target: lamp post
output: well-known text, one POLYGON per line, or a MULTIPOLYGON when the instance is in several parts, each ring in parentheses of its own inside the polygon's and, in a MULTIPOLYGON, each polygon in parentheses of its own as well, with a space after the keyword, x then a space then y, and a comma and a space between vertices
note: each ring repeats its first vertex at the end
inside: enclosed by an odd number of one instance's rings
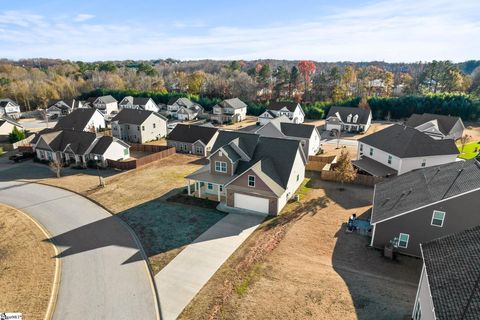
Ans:
POLYGON ((97 170, 97 174, 99 179, 99 186, 102 187, 103 187, 102 179, 100 175, 100 172, 98 164, 99 157, 96 155, 94 155, 94 158, 97 170))

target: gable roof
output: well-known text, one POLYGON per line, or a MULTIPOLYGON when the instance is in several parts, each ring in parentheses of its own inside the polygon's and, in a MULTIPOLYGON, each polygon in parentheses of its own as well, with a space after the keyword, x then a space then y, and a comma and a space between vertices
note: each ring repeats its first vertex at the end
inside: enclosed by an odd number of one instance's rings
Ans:
POLYGON ((7 117, 0 117, 0 127, 5 123, 9 123, 15 126, 19 129, 21 129, 24 127, 21 124, 15 121, 14 120, 7 117))
POLYGON ((408 120, 406 121, 405 125, 414 128, 418 126, 433 120, 436 120, 438 125, 439 130, 445 135, 448 135, 455 125, 462 118, 453 116, 442 115, 427 113, 422 114, 412 114, 408 120))
POLYGON ((18 104, 14 101, 12 99, 6 98, 2 98, 4 99, 0 99, 0 107, 4 108, 5 107, 10 103, 16 106, 18 106, 18 104))
POLYGON ((202 141, 205 145, 208 144, 218 130, 219 129, 210 127, 194 125, 177 124, 173 130, 170 133, 167 138, 169 140, 184 142, 189 143, 193 143, 198 140, 202 141))
POLYGON ((55 131, 44 134, 42 134, 40 138, 44 140, 49 146, 53 151, 59 151, 63 152, 68 146, 75 154, 85 154, 97 137, 95 133, 75 130, 70 130, 62 129, 64 130, 55 131))
POLYGON ((357 141, 364 143, 401 158, 441 155, 449 155, 458 154, 459 152, 453 140, 436 140, 428 135, 413 128, 401 125, 396 124, 361 138, 357 141))
POLYGON ((137 109, 123 109, 111 120, 113 121, 117 121, 121 124, 126 123, 126 124, 141 125, 149 116, 153 114, 157 116, 166 121, 167 119, 163 116, 155 112, 137 109))
POLYGON ((151 99, 152 98, 146 97, 141 97, 125 96, 120 103, 120 105, 124 105, 129 104, 143 106, 147 104, 151 99))
POLYGON ((269 104, 267 108, 269 110, 274 110, 278 111, 282 109, 283 108, 287 108, 290 112, 294 112, 296 108, 299 104, 296 102, 278 101, 274 101, 269 104))
POLYGON ((185 97, 174 97, 170 98, 167 104, 170 105, 177 104, 181 106, 189 107, 194 104, 191 100, 185 97))
POLYGON ((98 100, 102 102, 102 103, 106 103, 117 102, 117 101, 113 96, 109 95, 103 95, 105 96, 101 96, 96 99, 95 100, 95 101, 98 100))
MULTIPOLYGON (((298 151, 304 153, 299 140, 268 137, 263 137, 257 134, 234 131, 219 131, 218 137, 212 149, 212 154, 219 149, 232 142, 243 151, 250 159, 249 161, 240 159, 234 173, 237 176, 242 174, 256 165, 256 169, 259 170, 276 184, 284 189, 286 189, 292 168, 298 151)), ((270 185, 273 191, 275 189, 275 185, 270 185)))
POLYGON ((391 218, 395 217, 405 212, 409 211, 464 193, 480 188, 480 165, 478 161, 474 159, 465 161, 458 161, 442 165, 415 170, 390 179, 385 180, 375 185, 375 192, 373 202, 373 207, 371 221, 375 223, 391 218))
POLYGON ((69 105, 63 100, 54 100, 56 101, 52 101, 52 102, 47 110, 51 108, 55 107, 59 109, 67 110, 71 110, 69 109, 73 108, 69 105))
POLYGON ((428 284, 435 312, 436 319, 442 320, 451 319, 480 319, 480 289, 479 285, 480 277, 480 225, 476 227, 422 244, 421 248, 427 275, 428 284))
POLYGON ((280 122, 281 132, 287 136, 293 137, 304 138, 309 138, 313 135, 312 134, 316 128, 314 125, 302 124, 290 123, 286 122, 282 122, 281 124, 280 122))
POLYGON ((358 118, 356 123, 361 124, 366 124, 371 114, 371 109, 364 109, 356 107, 348 107, 336 106, 332 106, 327 114, 326 119, 330 117, 339 116, 341 121, 345 123, 353 123, 353 117, 358 114, 358 118), (353 115, 351 121, 347 122, 349 114, 353 115))
POLYGON ((219 103, 220 106, 225 107, 229 107, 235 109, 239 109, 246 108, 247 106, 245 103, 238 98, 233 98, 229 99, 226 99, 219 103))
POLYGON ((100 111, 90 108, 78 108, 70 113, 70 114, 64 117, 60 118, 54 128, 57 129, 65 129, 80 130, 84 130, 88 124, 95 113, 100 111))

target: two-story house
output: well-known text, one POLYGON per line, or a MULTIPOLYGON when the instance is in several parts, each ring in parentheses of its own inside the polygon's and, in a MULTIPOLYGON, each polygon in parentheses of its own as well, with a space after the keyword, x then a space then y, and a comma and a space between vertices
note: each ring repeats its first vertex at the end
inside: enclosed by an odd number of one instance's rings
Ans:
POLYGON ((68 99, 64 100, 60 100, 52 101, 49 106, 46 110, 49 117, 55 116, 60 117, 65 116, 69 114, 74 110, 78 108, 82 108, 83 105, 81 101, 74 99, 68 99))
POLYGON ((167 140, 167 145, 170 147, 175 147, 177 152, 193 154, 203 156, 209 155, 218 135, 218 129, 214 127, 195 125, 177 124, 168 135, 167 140))
POLYGON ((65 116, 60 118, 54 128, 57 129, 64 129, 81 131, 85 131, 96 132, 106 127, 106 124, 104 116, 100 111, 96 109, 86 108, 78 108, 69 114, 65 116))
POLYGON ((480 224, 480 164, 476 159, 460 161, 413 171, 391 179, 387 179, 375 185, 371 222, 373 229, 371 241, 371 247, 382 248, 391 242, 395 243, 398 252, 414 256, 420 256, 420 244, 457 232, 461 231, 480 224))
POLYGON ((444 237, 422 244, 423 265, 411 319, 416 320, 439 320, 462 319, 480 319, 479 296, 478 284, 479 280, 480 250, 480 227, 476 226, 467 230, 444 237))
POLYGON ((379 177, 384 177, 400 175, 413 170, 452 162, 456 161, 457 156, 459 152, 453 140, 449 139, 443 140, 437 140, 422 132, 410 127, 395 124, 380 131, 373 133, 358 140, 357 160, 353 161, 354 166, 358 168, 359 172, 379 177))
POLYGON ((148 141, 157 140, 166 136, 167 134, 167 119, 163 116, 155 112, 138 109, 130 109, 126 108, 121 110, 112 120, 111 125, 113 136, 119 139, 135 143, 144 143, 148 141))
POLYGON ((119 104, 119 110, 126 109, 139 109, 149 111, 158 112, 159 108, 151 98, 145 97, 137 97, 127 96, 123 98, 119 104))
POLYGON ((268 105, 267 110, 258 117, 258 122, 263 125, 276 118, 283 115, 287 116, 294 123, 304 123, 305 114, 300 104, 295 102, 282 102, 272 102, 268 105))
POLYGON ((187 98, 181 97, 173 97, 168 101, 167 106, 167 115, 180 120, 191 120, 195 119, 202 114, 204 110, 202 106, 198 104, 193 102, 187 98))
POLYGON ((221 124, 226 123, 234 123, 242 121, 246 119, 247 106, 244 102, 237 98, 230 98, 232 99, 227 99, 214 106, 210 118, 212 122, 216 122, 221 124))
POLYGON ((341 132, 345 131, 350 132, 366 132, 370 126, 372 118, 372 114, 370 109, 364 109, 356 107, 346 107, 334 106, 330 108, 330 109, 326 117, 325 126, 326 131, 337 131, 341 132))
POLYGON ((87 99, 87 106, 97 109, 105 115, 110 115, 114 113, 118 112, 118 101, 110 95, 106 95, 104 96, 96 97, 92 97, 87 99))
POLYGON ((462 137, 465 128, 463 122, 460 117, 456 117, 436 114, 425 113, 423 114, 414 114, 406 121, 405 125, 411 127, 412 127, 429 135, 435 139, 451 139, 456 140, 462 137))
POLYGON ((241 128, 240 131, 254 133, 264 136, 271 137, 296 139, 300 141, 304 151, 305 155, 310 156, 316 155, 320 151, 321 137, 320 133, 314 125, 300 124, 292 123, 292 121, 285 116, 280 116, 263 125, 257 124, 241 128))
POLYGON ((130 146, 124 142, 116 138, 102 135, 98 137, 96 133, 74 130, 60 129, 58 130, 48 129, 35 138, 33 148, 38 159, 46 161, 57 161, 68 165, 70 164, 85 167, 89 161, 94 161, 101 166, 108 166, 108 160, 122 160, 130 157, 129 150, 130 146))
POLYGON ((304 179, 306 158, 299 140, 267 137, 256 134, 234 131, 220 131, 209 158, 209 164, 186 177, 188 181, 187 186, 189 195, 204 198, 210 198, 218 201, 229 207, 264 213, 277 216, 290 198, 292 198, 304 179))
POLYGON ((20 116, 20 111, 21 113, 20 107, 16 102, 8 98, 3 98, 5 99, 0 99, 0 117, 5 116, 7 116, 13 119, 18 119, 20 116))

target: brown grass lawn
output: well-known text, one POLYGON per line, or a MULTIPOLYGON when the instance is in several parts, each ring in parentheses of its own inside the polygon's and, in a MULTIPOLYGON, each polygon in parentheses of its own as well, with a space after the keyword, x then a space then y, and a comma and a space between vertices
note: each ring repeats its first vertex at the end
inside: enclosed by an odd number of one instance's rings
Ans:
POLYGON ((257 122, 257 118, 258 117, 246 115, 246 120, 236 123, 228 125, 221 125, 220 128, 222 129, 235 130, 255 124, 257 122))
POLYGON ((36 224, 22 213, 12 208, 0 205, 0 286, 2 292, 0 296, 0 312, 22 312, 24 319, 44 319, 52 291, 55 269, 55 259, 51 258, 55 255, 54 247, 49 243, 43 241, 46 237, 36 224))
POLYGON ((338 191, 338 185, 313 179, 301 205, 291 205, 282 216, 264 223, 230 258, 211 279, 182 314, 181 319, 377 319, 400 319, 411 311, 420 269, 420 260, 402 257, 396 262, 385 260, 378 251, 367 248, 367 237, 356 234, 346 234, 342 226, 352 213, 362 214, 369 209, 372 190, 357 186, 347 186, 345 191, 338 191))

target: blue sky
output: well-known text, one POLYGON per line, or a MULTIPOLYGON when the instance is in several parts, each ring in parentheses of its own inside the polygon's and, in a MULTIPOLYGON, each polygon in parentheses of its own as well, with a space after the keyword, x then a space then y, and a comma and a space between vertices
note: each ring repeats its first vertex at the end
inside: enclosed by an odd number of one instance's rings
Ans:
POLYGON ((458 61, 480 58, 480 0, 431 0, 321 1, 307 0, 285 1, 262 0, 226 1, 104 1, 29 0, 25 1, 0 0, 0 57, 12 59, 42 57, 90 61, 100 60, 172 58, 181 59, 311 59, 319 61, 361 61, 382 60, 390 62, 428 61, 434 59, 447 59, 458 61))

